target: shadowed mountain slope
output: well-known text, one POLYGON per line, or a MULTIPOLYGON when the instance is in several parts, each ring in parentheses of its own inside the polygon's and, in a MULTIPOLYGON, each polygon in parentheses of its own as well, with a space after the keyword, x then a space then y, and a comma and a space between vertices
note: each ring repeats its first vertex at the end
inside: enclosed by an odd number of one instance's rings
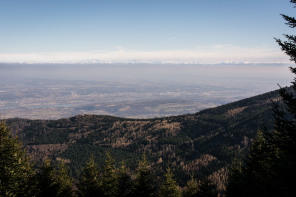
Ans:
POLYGON ((80 174, 82 167, 90 156, 94 155, 98 163, 103 163, 106 150, 110 151, 112 156, 118 163, 123 159, 132 170, 136 167, 141 155, 145 152, 156 174, 169 166, 173 169, 179 184, 184 185, 192 174, 198 178, 205 176, 210 176, 220 190, 224 190, 224 183, 227 172, 227 167, 235 156, 239 156, 246 151, 257 131, 264 125, 269 129, 273 127, 272 107, 271 103, 280 101, 277 90, 268 93, 209 109, 193 114, 151 119, 128 119, 116 117, 96 115, 83 115, 57 120, 31 120, 14 118, 6 120, 7 125, 12 129, 13 133, 19 135, 34 161, 39 161, 46 157, 56 160, 62 160, 69 165, 72 175, 76 176, 80 174))

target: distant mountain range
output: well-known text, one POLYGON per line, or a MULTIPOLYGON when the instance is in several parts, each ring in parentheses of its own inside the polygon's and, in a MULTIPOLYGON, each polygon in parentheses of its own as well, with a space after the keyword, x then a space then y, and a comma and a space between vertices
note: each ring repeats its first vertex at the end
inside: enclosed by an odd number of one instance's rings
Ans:
POLYGON ((272 130, 273 125, 272 110, 271 102, 279 102, 280 98, 277 91, 267 93, 210 109, 203 110, 194 114, 183 115, 152 119, 129 119, 109 116, 93 115, 79 115, 74 117, 56 120, 32 120, 15 118, 6 120, 7 125, 20 137, 31 156, 37 162, 47 157, 57 160, 62 160, 70 166, 72 175, 78 176, 82 167, 90 156, 94 155, 99 164, 104 161, 105 151, 109 150, 117 162, 124 160, 131 169, 135 168, 140 157, 145 152, 151 164, 156 171, 171 166, 180 185, 184 185, 192 174, 198 178, 205 176, 210 176, 220 190, 224 190, 227 168, 233 159, 245 153, 256 133, 263 125, 272 130))

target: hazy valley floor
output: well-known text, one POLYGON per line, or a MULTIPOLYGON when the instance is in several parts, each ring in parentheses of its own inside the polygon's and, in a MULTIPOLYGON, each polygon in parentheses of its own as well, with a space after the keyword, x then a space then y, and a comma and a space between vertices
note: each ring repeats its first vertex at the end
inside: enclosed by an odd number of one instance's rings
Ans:
POLYGON ((0 91, 0 113, 2 118, 11 118, 16 117, 34 119, 56 119, 74 116, 80 114, 88 114, 109 115, 133 118, 149 118, 194 113, 201 110, 221 105, 276 89, 277 83, 288 86, 290 77, 287 66, 277 65, 160 65, 77 65, 25 65, 1 64, 0 69, 1 84, 0 91))

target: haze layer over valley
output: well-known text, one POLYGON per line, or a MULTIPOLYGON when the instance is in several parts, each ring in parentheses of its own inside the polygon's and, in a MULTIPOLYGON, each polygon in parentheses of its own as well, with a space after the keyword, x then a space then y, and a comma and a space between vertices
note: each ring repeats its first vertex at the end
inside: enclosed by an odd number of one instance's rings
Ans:
POLYGON ((283 86, 288 85, 291 78, 287 65, 274 64, 254 65, 228 65, 224 64, 216 65, 197 65, 145 64, 77 64, 73 65, 63 64, 0 64, 0 71, 1 82, 0 91, 0 113, 3 118, 19 117, 33 119, 55 119, 73 116, 79 114, 99 114, 138 118, 148 118, 193 113, 203 109, 213 107, 277 89, 277 83, 283 86))

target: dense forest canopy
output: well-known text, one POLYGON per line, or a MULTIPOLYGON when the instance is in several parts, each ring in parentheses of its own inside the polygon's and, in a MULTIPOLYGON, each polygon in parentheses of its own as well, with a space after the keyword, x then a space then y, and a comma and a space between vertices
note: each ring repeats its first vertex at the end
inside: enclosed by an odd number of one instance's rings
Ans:
MULTIPOLYGON (((95 180, 100 181, 104 178, 105 162, 108 158, 106 151, 114 160, 112 165, 118 182, 121 182, 118 177, 122 177, 131 188, 124 192, 131 192, 137 179, 140 161, 144 152, 149 172, 153 178, 153 192, 157 193, 164 190, 162 183, 167 179, 166 186, 176 185, 178 194, 189 195, 189 193, 195 193, 201 190, 212 193, 224 193, 229 163, 236 157, 243 155, 251 143, 257 131, 264 123, 270 130, 273 125, 271 100, 278 101, 279 95, 276 90, 265 94, 235 102, 215 108, 205 110, 194 114, 154 119, 128 119, 108 116, 84 115, 58 120, 40 120, 8 119, 6 123, 14 134, 19 136, 31 158, 31 161, 37 162, 33 169, 34 177, 38 175, 38 180, 45 180, 39 177, 45 172, 50 177, 49 168, 56 174, 66 177, 65 167, 70 169, 69 173, 73 178, 73 187, 85 191, 86 185, 95 180), (95 176, 88 181, 84 176, 95 176), (52 162, 43 161, 45 156, 52 162), (82 186, 77 185, 81 181, 82 186), (64 162, 64 167, 60 163, 64 162)), ((45 183, 49 183, 53 180, 59 180, 60 178, 47 178, 45 183)), ((4 130, 12 137, 10 130, 4 130)), ((69 183, 69 176, 65 182, 69 183)), ((123 187, 118 185, 121 191, 123 187)))

